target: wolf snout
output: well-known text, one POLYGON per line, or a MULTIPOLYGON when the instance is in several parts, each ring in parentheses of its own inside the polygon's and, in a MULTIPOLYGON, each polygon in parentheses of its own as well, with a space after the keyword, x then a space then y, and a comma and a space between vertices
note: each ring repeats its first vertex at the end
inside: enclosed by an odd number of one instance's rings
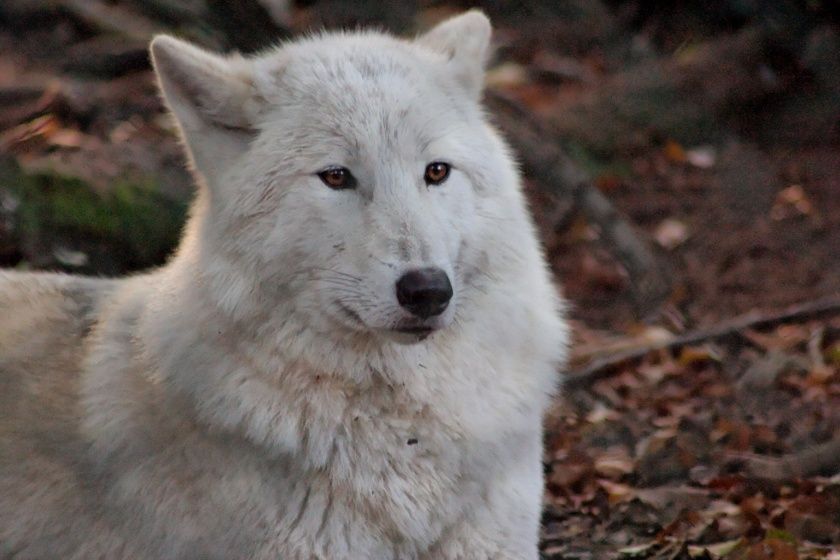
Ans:
POLYGON ((453 294, 453 289, 447 274, 439 268, 429 267, 409 271, 402 275, 396 283, 396 292, 398 301, 401 306, 417 317, 424 319, 439 315, 446 309, 453 294))

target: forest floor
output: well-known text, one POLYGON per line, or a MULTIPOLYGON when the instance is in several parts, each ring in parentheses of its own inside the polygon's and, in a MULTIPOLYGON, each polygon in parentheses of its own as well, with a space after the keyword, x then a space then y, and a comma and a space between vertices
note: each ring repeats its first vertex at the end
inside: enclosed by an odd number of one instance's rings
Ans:
MULTIPOLYGON (((796 48, 726 51, 751 75, 717 74, 696 61, 709 51, 750 31, 752 23, 685 36, 664 29, 655 14, 641 24, 599 11, 577 28, 561 17, 541 26, 496 17, 499 52, 488 75, 489 86, 525 106, 551 133, 665 265, 670 287, 653 308, 640 309, 631 277, 602 235, 602 225, 572 212, 558 226, 556 200, 538 178, 527 176, 526 185, 549 258, 567 296, 575 337, 567 385, 548 419, 543 547, 545 558, 722 558, 747 559, 840 558, 840 84, 840 34, 836 22, 816 22, 796 48)), ((0 265, 96 274, 121 274, 162 263, 177 238, 191 188, 171 123, 164 113, 145 57, 143 37, 121 37, 59 10, 12 23, 0 8, 0 265)))

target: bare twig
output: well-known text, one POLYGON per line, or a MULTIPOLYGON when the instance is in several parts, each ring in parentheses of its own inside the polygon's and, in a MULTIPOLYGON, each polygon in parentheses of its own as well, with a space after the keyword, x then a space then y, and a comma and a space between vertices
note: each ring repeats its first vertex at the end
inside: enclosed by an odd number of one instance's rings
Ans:
POLYGON ((832 315, 840 313, 840 296, 832 296, 823 299, 795 305, 776 313, 766 314, 754 311, 716 325, 710 328, 687 333, 667 340, 646 344, 607 356, 595 357, 586 365, 570 372, 565 385, 569 388, 578 388, 587 386, 598 380, 609 376, 615 367, 628 361, 640 359, 651 352, 661 350, 671 350, 712 340, 718 340, 737 336, 746 329, 757 328, 765 328, 786 322, 798 321, 832 315))
POLYGON ((798 452, 779 457, 769 457, 751 454, 736 454, 732 458, 743 464, 743 473, 747 476, 755 479, 782 482, 824 474, 840 473, 840 436, 836 436, 832 440, 816 446, 803 449, 798 452))

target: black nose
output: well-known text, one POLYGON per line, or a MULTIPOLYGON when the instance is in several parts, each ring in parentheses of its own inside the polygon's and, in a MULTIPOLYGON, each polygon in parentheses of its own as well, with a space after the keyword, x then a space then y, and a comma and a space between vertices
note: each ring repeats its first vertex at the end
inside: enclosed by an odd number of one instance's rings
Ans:
POLYGON ((424 319, 441 314, 446 308, 453 294, 452 286, 446 273, 438 268, 424 268, 406 272, 396 283, 397 298, 400 304, 414 315, 424 319))

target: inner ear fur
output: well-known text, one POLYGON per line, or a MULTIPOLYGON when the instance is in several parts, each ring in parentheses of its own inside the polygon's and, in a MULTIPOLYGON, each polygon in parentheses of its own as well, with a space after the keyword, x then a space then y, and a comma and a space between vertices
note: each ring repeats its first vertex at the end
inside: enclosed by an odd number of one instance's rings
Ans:
POLYGON ((444 55, 456 78, 468 92, 476 97, 480 96, 483 87, 485 66, 489 55, 492 26, 486 15, 479 10, 471 10, 462 14, 443 21, 417 39, 418 43, 444 55))

